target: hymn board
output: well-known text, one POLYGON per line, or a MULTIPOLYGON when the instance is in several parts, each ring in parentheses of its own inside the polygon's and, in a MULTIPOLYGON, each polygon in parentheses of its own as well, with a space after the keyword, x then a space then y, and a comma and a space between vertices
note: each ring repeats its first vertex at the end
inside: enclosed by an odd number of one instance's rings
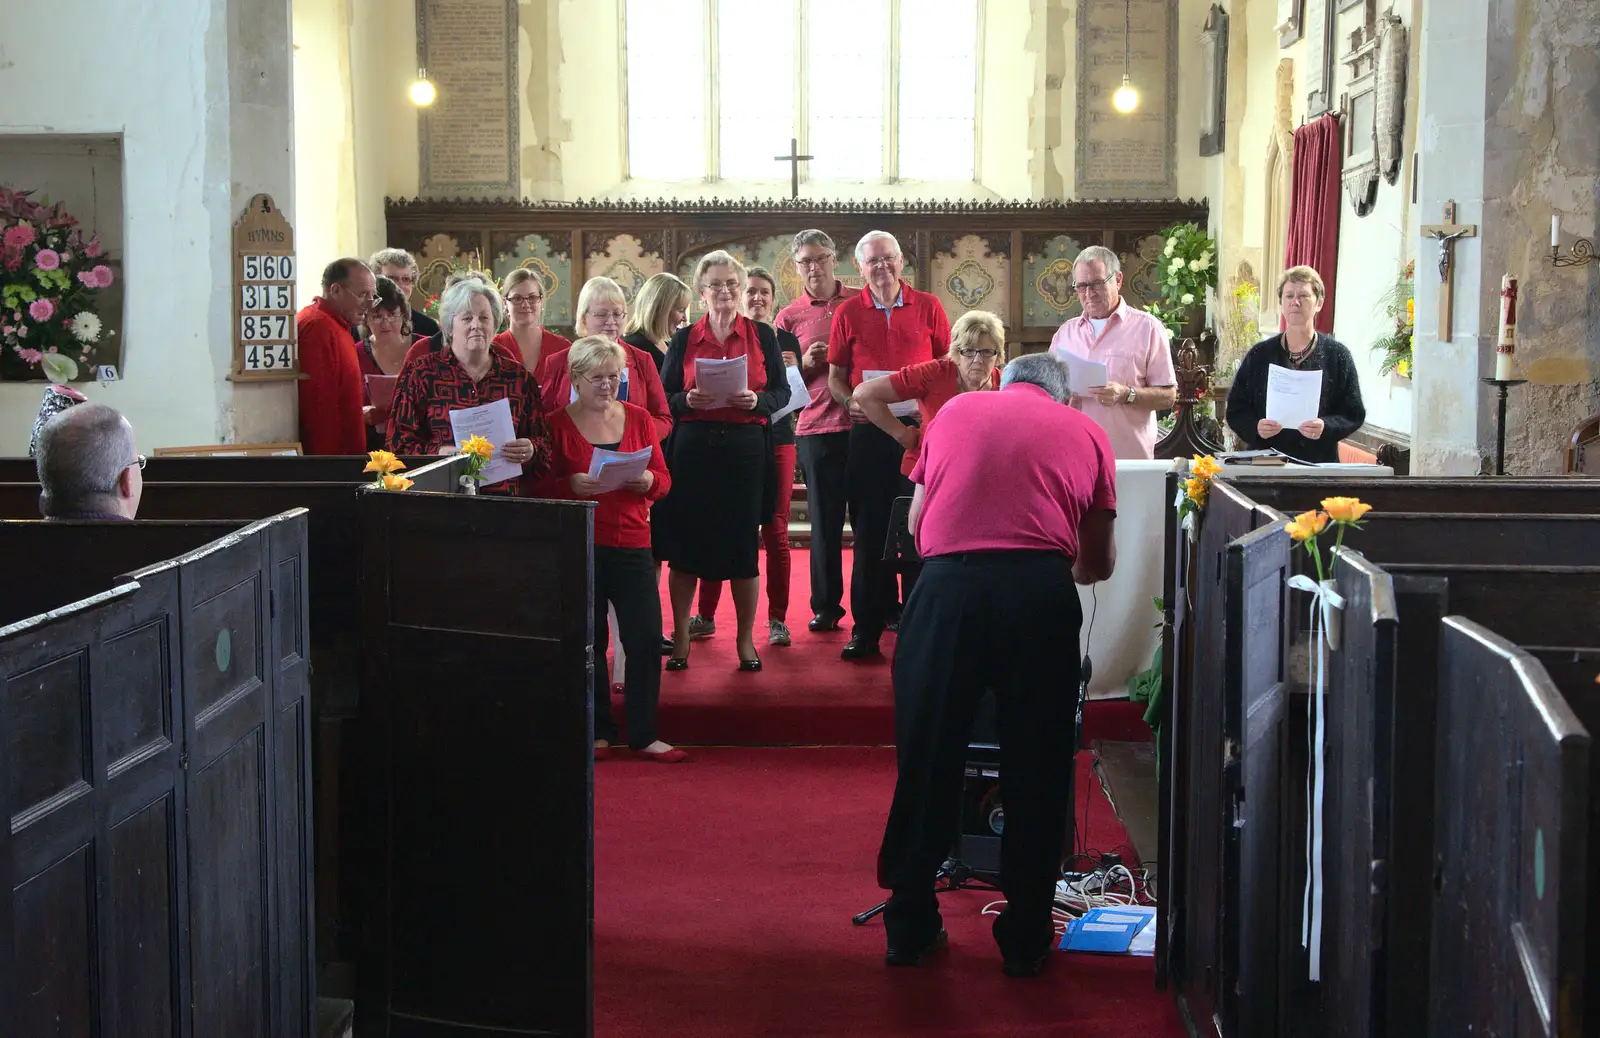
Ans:
POLYGON ((255 194, 234 227, 233 295, 235 342, 233 370, 230 378, 235 381, 264 381, 300 379, 297 348, 294 245, 292 228, 267 194, 255 194))

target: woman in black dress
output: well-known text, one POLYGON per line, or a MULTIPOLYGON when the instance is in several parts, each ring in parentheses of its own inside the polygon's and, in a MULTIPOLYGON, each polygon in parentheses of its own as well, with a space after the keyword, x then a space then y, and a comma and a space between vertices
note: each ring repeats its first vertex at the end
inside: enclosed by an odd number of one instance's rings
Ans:
POLYGON ((732 255, 718 249, 699 260, 693 281, 707 312, 705 318, 673 334, 661 374, 675 424, 668 460, 673 489, 655 508, 654 548, 670 568, 669 585, 674 617, 674 648, 666 669, 686 670, 690 648, 689 616, 699 578, 731 581, 737 619, 739 670, 753 671, 762 669, 752 638, 758 594, 760 527, 775 505, 776 485, 768 416, 788 403, 789 390, 781 352, 773 329, 741 315, 745 269, 732 255), (697 362, 742 357, 746 365, 746 386, 723 400, 700 388, 696 376, 697 362))
POLYGON ((1365 413, 1357 371, 1350 350, 1327 334, 1315 332, 1314 321, 1324 302, 1325 290, 1320 276, 1309 266, 1295 266, 1284 273, 1277 288, 1285 330, 1256 344, 1246 353, 1235 375, 1226 404, 1226 422, 1249 450, 1272 448, 1295 459, 1312 463, 1338 462, 1338 444, 1364 425, 1365 413), (1265 416, 1269 371, 1274 365, 1294 370, 1323 372, 1318 416, 1291 430, 1265 416))

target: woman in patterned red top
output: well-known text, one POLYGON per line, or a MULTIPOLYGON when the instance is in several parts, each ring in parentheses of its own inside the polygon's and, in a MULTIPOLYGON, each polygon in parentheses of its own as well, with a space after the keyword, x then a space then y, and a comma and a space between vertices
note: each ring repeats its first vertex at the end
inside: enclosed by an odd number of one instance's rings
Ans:
POLYGON ((900 472, 909 477, 919 456, 921 440, 939 410, 959 393, 999 389, 1000 380, 999 361, 1004 358, 1005 341, 1003 324, 996 315, 985 311, 970 311, 959 318, 951 329, 951 346, 945 357, 910 365, 890 374, 865 381, 855 388, 851 399, 872 422, 900 443, 905 450, 900 472), (916 400, 920 417, 920 426, 904 426, 892 413, 889 405, 916 400))
POLYGON ((730 580, 736 609, 739 670, 761 670, 753 639, 759 572, 759 533, 762 521, 771 515, 776 495, 775 469, 768 416, 788 403, 789 392, 783 358, 773 329, 740 313, 745 277, 744 267, 729 253, 717 249, 699 260, 693 281, 708 315, 673 336, 661 374, 675 425, 668 457, 674 488, 658 507, 655 544, 670 567, 669 585, 674 617, 674 649, 666 669, 686 670, 690 645, 689 617, 698 580, 730 580), (746 385, 723 399, 699 387, 697 366, 706 361, 740 358, 746 361, 746 385))
MULTIPOLYGON (((454 454, 459 448, 450 423, 450 412, 508 399, 517 438, 496 445, 495 456, 522 466, 523 476, 537 478, 549 470, 552 449, 549 429, 539 408, 539 388, 531 373, 490 346, 493 332, 503 319, 503 305, 496 289, 477 279, 464 279, 445 292, 439 311, 444 350, 431 352, 407 364, 396 385, 389 428, 389 450, 402 455, 454 454)), ((519 492, 519 479, 509 479, 482 487, 481 493, 514 495, 519 492)))
POLYGON ((551 474, 538 485, 541 496, 595 502, 593 563, 594 641, 597 658, 592 677, 596 759, 608 757, 619 732, 610 707, 610 678, 603 651, 608 639, 608 602, 616 612, 619 642, 626 659, 624 692, 629 746, 640 759, 668 764, 687 759, 685 754, 656 738, 656 717, 661 670, 658 648, 663 624, 650 541, 650 503, 666 495, 671 484, 654 424, 645 409, 617 399, 627 348, 601 335, 580 338, 566 353, 570 383, 578 388, 577 400, 548 414, 555 449, 551 474), (640 476, 606 491, 602 480, 589 475, 596 449, 626 453, 650 450, 649 468, 640 476))
POLYGON ((501 290, 510 318, 510 327, 493 338, 494 345, 503 349, 532 372, 537 373, 544 357, 570 347, 571 341, 556 333, 545 329, 542 323, 542 313, 545 303, 544 281, 533 271, 524 266, 511 271, 502 282, 501 290))
MULTIPOLYGON (((655 421, 660 438, 665 441, 672 431, 673 420, 655 363, 649 353, 623 342, 626 362, 617 398, 647 409, 655 421)), ((621 341, 621 332, 628 310, 628 303, 620 286, 610 278, 601 276, 589 279, 579 293, 576 328, 581 336, 598 336, 613 341, 621 341)), ((565 352, 548 352, 537 376, 542 388, 542 407, 548 415, 577 399, 577 393, 569 377, 565 352)))
POLYGON ((381 404, 374 403, 372 378, 384 379, 397 376, 404 363, 404 358, 414 340, 410 308, 395 281, 380 275, 376 280, 376 296, 361 326, 362 341, 357 347, 357 359, 362 378, 363 418, 366 425, 369 451, 383 449, 385 445, 393 383, 389 384, 391 393, 380 394, 381 404))

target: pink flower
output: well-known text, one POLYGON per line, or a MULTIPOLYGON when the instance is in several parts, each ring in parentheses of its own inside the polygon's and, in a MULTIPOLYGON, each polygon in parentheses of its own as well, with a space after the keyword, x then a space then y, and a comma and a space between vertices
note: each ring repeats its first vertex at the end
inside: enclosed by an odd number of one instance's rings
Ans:
POLYGON ((48 321, 55 313, 55 305, 50 299, 38 299, 29 304, 28 312, 34 321, 41 323, 48 321))
POLYGON ((39 251, 36 256, 36 265, 40 270, 51 271, 58 269, 61 264, 60 254, 52 249, 47 248, 39 251))
POLYGON ((18 249, 31 245, 35 239, 34 229, 30 225, 22 224, 6 229, 3 238, 3 243, 6 247, 18 249))
POLYGON ((92 270, 87 271, 81 271, 76 274, 76 279, 84 286, 91 289, 98 288, 98 279, 92 270))
POLYGON ((60 258, 63 263, 70 263, 72 260, 72 253, 64 251, 60 254, 60 258))
POLYGON ((101 245, 97 236, 91 238, 84 250, 85 255, 91 258, 96 258, 100 256, 101 252, 101 245))
POLYGON ((96 283, 90 287, 101 288, 107 288, 113 283, 114 277, 112 270, 104 264, 100 264, 93 268, 90 272, 96 279, 96 283))
POLYGON ((39 350, 25 349, 19 347, 16 351, 19 356, 25 363, 32 364, 37 364, 42 360, 43 355, 39 350))

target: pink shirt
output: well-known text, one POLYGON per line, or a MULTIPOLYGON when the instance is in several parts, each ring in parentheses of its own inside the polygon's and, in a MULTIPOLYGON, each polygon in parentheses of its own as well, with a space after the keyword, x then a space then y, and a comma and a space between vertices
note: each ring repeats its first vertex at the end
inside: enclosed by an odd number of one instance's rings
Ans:
MULTIPOLYGON (((1098 337, 1089 319, 1081 315, 1062 324, 1052 339, 1050 352, 1059 358, 1066 353, 1108 365, 1108 379, 1135 388, 1174 386, 1176 381, 1166 328, 1152 313, 1130 307, 1123 298, 1098 337)), ((1074 396, 1073 406, 1099 423, 1109 436, 1116 457, 1151 459, 1157 436, 1156 412, 1127 404, 1104 405, 1085 393, 1090 387, 1073 386, 1074 396)))
MULTIPOLYGON (((801 344, 802 352, 816 342, 828 342, 834 313, 842 303, 856 295, 861 290, 849 288, 836 280, 836 295, 827 301, 818 300, 805 293, 781 310, 774 321, 776 327, 794 334, 801 344)), ((799 412, 796 435, 810 435, 848 431, 852 423, 847 408, 833 399, 827 384, 828 365, 825 360, 817 373, 805 378, 811 401, 799 412)))
POLYGON ((1018 382, 996 392, 962 393, 941 408, 938 421, 925 430, 920 458, 910 478, 926 489, 916 540, 922 557, 968 552, 1030 550, 1057 552, 1075 560, 1081 519, 1092 509, 1116 510, 1115 463, 1106 432, 1082 413, 1054 401, 1042 388, 1018 382))

